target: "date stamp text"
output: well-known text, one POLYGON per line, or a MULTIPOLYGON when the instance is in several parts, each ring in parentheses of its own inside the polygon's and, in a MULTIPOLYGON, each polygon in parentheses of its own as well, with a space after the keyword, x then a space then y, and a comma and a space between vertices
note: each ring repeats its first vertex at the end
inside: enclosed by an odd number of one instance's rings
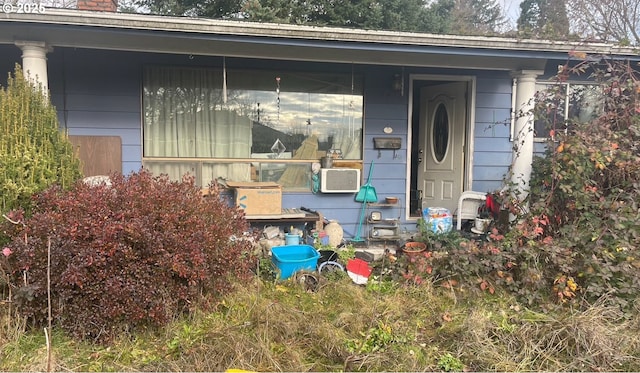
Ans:
POLYGON ((46 9, 43 4, 35 3, 23 3, 13 4, 6 2, 1 5, 1 13, 16 13, 37 14, 41 14, 45 13, 46 9))

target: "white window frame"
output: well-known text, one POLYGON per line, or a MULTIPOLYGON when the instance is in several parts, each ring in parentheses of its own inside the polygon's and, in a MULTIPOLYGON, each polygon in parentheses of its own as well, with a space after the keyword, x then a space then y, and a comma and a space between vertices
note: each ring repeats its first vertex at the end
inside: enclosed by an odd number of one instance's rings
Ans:
MULTIPOLYGON (((570 107, 570 100, 566 99, 569 95, 571 86, 580 85, 597 85, 597 83, 590 81, 577 81, 563 82, 541 81, 536 81, 536 88, 543 86, 561 85, 565 87, 565 94, 564 111, 565 115, 564 120, 567 121, 570 107)), ((513 83, 511 99, 510 137, 510 141, 514 141, 514 137, 516 114, 515 108, 516 106, 516 97, 517 79, 513 79, 513 83)), ((549 136, 534 136, 534 142, 542 143, 549 140, 549 136)), ((536 89, 536 93, 540 91, 540 89, 536 89)))

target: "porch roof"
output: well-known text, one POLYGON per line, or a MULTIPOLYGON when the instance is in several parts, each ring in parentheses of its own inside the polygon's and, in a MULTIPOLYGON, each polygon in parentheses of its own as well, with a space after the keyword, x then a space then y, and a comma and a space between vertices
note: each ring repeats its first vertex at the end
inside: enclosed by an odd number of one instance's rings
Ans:
POLYGON ((543 69, 548 60, 565 60, 571 51, 638 59, 636 49, 616 46, 611 44, 472 36, 464 36, 350 29, 181 17, 174 17, 47 8, 43 14, 3 13, 0 17, 0 43, 9 44, 24 40, 45 42, 49 46, 150 52, 193 55, 212 55, 238 57, 344 63, 489 69, 498 70, 543 69))

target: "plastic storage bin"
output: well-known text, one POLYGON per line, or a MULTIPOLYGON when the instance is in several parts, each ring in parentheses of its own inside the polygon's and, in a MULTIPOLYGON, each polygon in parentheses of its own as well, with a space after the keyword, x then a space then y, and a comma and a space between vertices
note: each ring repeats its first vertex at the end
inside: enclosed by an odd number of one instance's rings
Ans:
POLYGON ((315 248, 309 245, 285 245, 283 246, 276 246, 271 248, 272 257, 271 258, 273 264, 277 269, 279 273, 279 278, 282 280, 286 279, 292 276, 296 271, 307 270, 315 271, 320 254, 315 248))

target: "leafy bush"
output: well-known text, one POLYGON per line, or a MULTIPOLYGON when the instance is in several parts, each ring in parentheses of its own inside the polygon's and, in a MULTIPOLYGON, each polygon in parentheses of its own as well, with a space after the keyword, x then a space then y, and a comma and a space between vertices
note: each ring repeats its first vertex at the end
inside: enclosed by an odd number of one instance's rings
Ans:
POLYGON ((201 302, 203 295, 219 295, 230 289, 232 277, 247 278, 255 264, 251 251, 252 245, 250 238, 241 236, 249 228, 242 212, 221 199, 216 186, 211 186, 211 195, 205 198, 189 177, 180 182, 172 182, 166 176, 156 177, 145 171, 125 176, 117 174, 111 176, 111 187, 106 185, 90 186, 78 181, 69 192, 54 186, 37 195, 33 216, 10 230, 13 240, 5 249, 11 252, 9 258, 14 269, 12 282, 18 287, 15 298, 20 312, 39 325, 47 321, 47 252, 50 245, 51 294, 54 320, 64 329, 79 337, 106 341, 121 330, 162 325, 178 314, 201 302))
MULTIPOLYGON (((629 64, 602 59, 595 62, 593 58, 567 64, 560 71, 558 79, 561 83, 573 76, 587 72, 599 83, 601 109, 598 116, 586 123, 573 118, 564 123, 549 123, 554 138, 548 143, 544 158, 536 161, 531 183, 530 214, 519 228, 522 249, 536 251, 536 260, 545 263, 544 279, 562 302, 583 298, 591 302, 607 294, 622 307, 629 307, 631 301, 637 297, 640 284, 640 215, 638 202, 640 195, 640 76, 629 64), (576 285, 571 284, 568 279, 574 280, 576 285)), ((554 118, 553 113, 564 111, 564 105, 556 105, 559 92, 554 89, 546 96, 550 99, 540 103, 550 114, 544 118, 554 118)))
POLYGON ((466 238, 456 231, 435 235, 422 219, 419 223, 420 234, 416 237, 419 241, 427 243, 428 250, 416 255, 408 256, 401 260, 401 271, 405 280, 410 283, 419 284, 427 281, 447 287, 476 289, 493 293, 498 285, 517 291, 512 272, 515 266, 516 259, 513 254, 503 248, 505 244, 503 235, 494 227, 485 239, 479 240, 466 238))
POLYGON ((19 66, 16 66, 15 77, 9 75, 7 89, 0 89, 0 212, 5 212, 19 207, 28 208, 31 196, 56 182, 67 189, 81 176, 79 160, 74 156, 74 149, 64 133, 60 131, 55 108, 50 105, 48 97, 39 89, 26 80, 19 66))

